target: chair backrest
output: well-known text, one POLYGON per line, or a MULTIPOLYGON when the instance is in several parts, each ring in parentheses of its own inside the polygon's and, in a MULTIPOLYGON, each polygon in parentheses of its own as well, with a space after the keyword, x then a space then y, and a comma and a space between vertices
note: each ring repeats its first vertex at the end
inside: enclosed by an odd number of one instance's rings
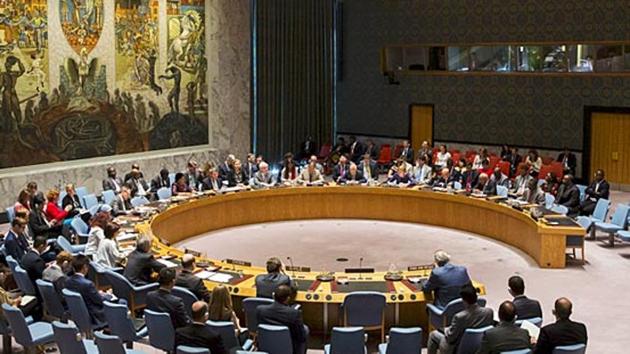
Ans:
POLYGON ((62 292, 70 313, 72 319, 76 324, 79 329, 82 333, 91 333, 93 329, 90 316, 82 296, 78 293, 67 289, 63 289, 62 292))
POLYGON ((320 158, 325 158, 329 156, 332 150, 332 145, 330 144, 324 144, 320 149, 318 156, 320 158))
POLYGON ((541 327, 543 322, 543 319, 540 317, 532 317, 534 318, 530 318, 520 319, 515 321, 515 324, 519 326, 521 325, 523 321, 527 321, 537 326, 537 327, 541 327))
POLYGON ((333 327, 331 337, 330 350, 330 354, 365 354, 365 339, 363 327, 333 327))
POLYGON ((466 329, 461 339, 457 350, 457 354, 472 354, 476 353, 480 346, 483 335, 486 330, 493 328, 491 325, 486 327, 474 329, 470 328, 466 329))
POLYGON ((545 207, 548 209, 552 208, 552 207, 555 202, 555 198, 552 194, 548 193, 545 193, 545 207))
POLYGON ((6 258, 5 258, 12 272, 15 272, 15 268, 19 265, 17 261, 12 256, 8 255, 7 254, 6 258))
POLYGON ((559 346, 554 348, 552 352, 552 354, 584 354, 586 350, 586 345, 584 344, 573 344, 575 345, 559 346))
POLYGON ((134 325, 132 321, 129 317, 129 310, 127 306, 122 304, 117 304, 106 301, 104 303, 104 314, 107 322, 112 334, 119 337, 124 342, 134 342, 136 333, 134 325))
POLYGON ((413 354, 420 353, 422 345, 422 328, 418 327, 408 328, 394 328, 396 327, 390 329, 389 336, 389 341, 386 354, 413 354))
POLYGON ((205 348, 193 347, 180 345, 177 348, 176 354, 211 354, 209 350, 205 348))
POLYGON ((166 200, 170 198, 172 196, 172 192, 170 188, 166 187, 161 187, 163 188, 158 189, 157 194, 159 200, 166 200))
POLYGON ((6 211, 9 224, 10 223, 14 220, 15 216, 15 208, 13 207, 9 207, 5 209, 7 210, 6 211))
POLYGON ((84 208, 89 209, 96 205, 98 205, 98 200, 95 194, 88 194, 82 197, 82 203, 84 207, 84 208))
POLYGON ((145 320, 148 331, 150 345, 154 347, 171 353, 175 347, 174 339, 175 335, 175 331, 169 315, 168 313, 161 313, 145 309, 144 312, 145 320))
POLYGON ((79 198, 80 201, 82 201, 83 197, 89 194, 87 187, 77 187, 75 190, 76 194, 79 198))
POLYGON ((45 309, 48 314, 59 319, 63 319, 65 311, 61 300, 52 283, 45 281, 41 279, 36 279, 36 285, 39 290, 43 303, 45 309))
POLYGON ((66 238, 62 236, 58 236, 58 237, 56 241, 57 245, 64 251, 68 252, 68 253, 72 254, 75 252, 74 251, 71 244, 66 238))
POLYGON ((238 338, 236 337, 235 328, 233 322, 229 321, 207 321, 207 325, 210 327, 221 336, 223 344, 228 350, 239 346, 238 338))
POLYGON ((497 196, 504 197, 508 198, 508 188, 504 186, 498 185, 496 187, 497 196))
POLYGON ((279 326, 263 324, 259 324, 257 334, 258 346, 258 350, 265 351, 274 354, 291 354, 294 352, 289 329, 285 326, 279 326))
POLYGON ((71 226, 74 231, 78 234, 87 235, 88 233, 88 226, 81 218, 77 217, 76 217, 71 220, 71 226))
MULTIPOLYGON (((452 321, 453 316, 459 312, 463 311, 465 307, 463 300, 459 298, 449 302, 444 308, 443 313, 444 323, 450 325, 452 321)), ((486 298, 478 298, 477 303, 480 307, 485 307, 486 303, 486 298)))
POLYGON ((116 336, 107 335, 102 332, 96 332, 94 335, 96 344, 98 348, 99 353, 116 354, 126 354, 125 348, 124 348, 120 338, 116 336))
POLYGON ((460 182, 456 181, 453 184, 453 185, 456 190, 459 190, 463 188, 462 184, 460 182))
POLYGON ((569 211, 569 210, 566 206, 562 205, 553 205, 551 209, 551 211, 555 212, 559 214, 566 215, 569 211))
POLYGON ((25 347, 30 347, 33 341, 31 334, 23 314, 22 311, 3 302, 2 307, 3 311, 11 329, 13 335, 18 343, 25 347))
POLYGON ((146 197, 142 196, 139 196, 132 198, 130 202, 133 207, 137 207, 148 204, 149 202, 149 201, 146 197))
POLYGON ((346 326, 375 326, 383 324, 383 313, 386 301, 386 297, 382 293, 365 291, 358 292, 351 292, 345 296, 343 304, 344 317, 346 326))
POLYGON ((76 326, 72 324, 68 324, 57 321, 52 322, 54 338, 59 348, 61 354, 87 354, 86 349, 76 326))
POLYGON ((131 283, 124 276, 113 271, 108 269, 104 269, 104 275, 106 280, 112 287, 113 292, 116 297, 125 299, 129 301, 132 297, 132 291, 133 287, 131 283))
POLYGON ((606 199, 602 198, 600 198, 597 202, 594 210, 592 216, 594 218, 601 221, 605 221, 610 205, 610 201, 606 199))
POLYGON ((261 298, 245 298, 242 302, 245 313, 246 319, 246 323, 247 327, 250 332, 255 333, 257 329, 258 324, 257 319, 257 307, 261 305, 267 305, 273 303, 273 299, 261 298))
POLYGON ((35 287, 28 274, 23 268, 17 265, 14 270, 14 277, 17 284, 22 292, 28 295, 36 295, 35 287))
POLYGON ((194 294, 189 290, 185 288, 176 286, 171 289, 171 294, 178 297, 182 299, 185 308, 189 316, 192 316, 192 304, 198 300, 195 294, 194 294))
POLYGON ((630 206, 623 204, 618 204, 616 208, 615 212, 612 217, 612 223, 619 226, 620 227, 625 228, 627 224, 628 215, 630 211, 630 206))
POLYGON ((508 351, 500 352, 500 354, 531 354, 532 352, 532 350, 528 348, 524 349, 523 349, 508 351))
POLYGON ((383 146, 382 144, 379 154, 379 158, 377 159, 381 162, 387 162, 391 160, 392 159, 391 154, 391 149, 390 145, 386 144, 384 144, 383 146))
POLYGON ((511 173, 510 168, 511 167, 510 162, 506 161, 500 161, 497 165, 501 168, 501 172, 507 176, 510 177, 511 173))
POLYGON ((587 188, 587 186, 586 185, 576 184, 577 189, 578 188, 580 195, 580 200, 584 200, 586 196, 585 192, 587 188))
POLYGON ((102 193, 102 197, 105 204, 111 204, 112 202, 115 198, 115 192, 111 190, 104 190, 102 193))

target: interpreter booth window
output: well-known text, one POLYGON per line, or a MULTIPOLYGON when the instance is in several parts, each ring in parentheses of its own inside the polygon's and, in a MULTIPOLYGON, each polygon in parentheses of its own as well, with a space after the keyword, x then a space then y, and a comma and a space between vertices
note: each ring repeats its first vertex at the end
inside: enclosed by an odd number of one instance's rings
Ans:
POLYGON ((388 72, 395 71, 416 71, 439 70, 445 70, 445 47, 415 46, 393 46, 391 47, 386 47, 384 53, 385 65, 384 69, 388 72))
POLYGON ((468 47, 448 47, 448 71, 463 72, 483 71, 490 72, 509 72, 515 69, 516 59, 512 46, 472 46, 468 47))

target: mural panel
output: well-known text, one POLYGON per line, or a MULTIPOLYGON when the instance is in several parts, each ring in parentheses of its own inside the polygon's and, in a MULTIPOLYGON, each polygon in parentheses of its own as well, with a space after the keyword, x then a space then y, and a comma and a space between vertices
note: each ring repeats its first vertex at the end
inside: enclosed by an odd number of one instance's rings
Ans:
POLYGON ((204 144, 208 142, 204 21, 204 1, 142 0, 68 0, 0 0, 0 168, 204 144), (49 30, 51 38, 63 39, 54 41, 56 52, 62 51, 63 64, 49 69, 48 46, 49 30), (115 67, 108 67, 103 59, 95 56, 97 46, 99 53, 115 53, 115 67), (115 41, 111 44, 100 40, 106 27, 114 30, 115 41), (168 26, 160 32, 158 19, 160 9, 168 13, 168 26), (49 71, 59 72, 59 82, 50 88, 49 71), (58 21, 47 18, 49 6, 52 16, 59 16, 58 21), (162 42, 170 47, 159 49, 160 36, 164 36, 162 42), (115 82, 115 87, 108 87, 108 82, 115 82), (107 21, 113 21, 113 26, 106 26, 107 21), (49 23, 61 24, 49 28, 49 23))

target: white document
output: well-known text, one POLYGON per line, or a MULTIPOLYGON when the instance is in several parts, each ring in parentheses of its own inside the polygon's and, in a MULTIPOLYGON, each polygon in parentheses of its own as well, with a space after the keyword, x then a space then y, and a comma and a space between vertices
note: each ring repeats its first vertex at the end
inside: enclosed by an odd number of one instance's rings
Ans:
POLYGON ((177 264, 167 260, 163 259, 157 259, 157 261, 164 265, 168 268, 173 268, 177 267, 177 264))
POLYGON ((211 272, 204 270, 193 274, 197 277, 201 279, 206 280, 217 273, 214 272, 211 272))
POLYGON ((541 329, 532 323, 526 320, 524 320, 521 325, 521 328, 526 329, 529 333, 530 337, 537 339, 538 337, 541 329))
POLYGON ((117 241, 122 242, 136 239, 138 235, 137 233, 124 233, 124 234, 117 236, 116 239, 117 241))
POLYGON ((23 295, 20 302, 20 306, 25 306, 28 304, 32 301, 36 299, 34 296, 27 295, 23 295))
POLYGON ((207 280, 209 280, 215 282, 224 283, 228 283, 233 277, 232 275, 223 273, 214 273, 216 274, 210 276, 207 280))

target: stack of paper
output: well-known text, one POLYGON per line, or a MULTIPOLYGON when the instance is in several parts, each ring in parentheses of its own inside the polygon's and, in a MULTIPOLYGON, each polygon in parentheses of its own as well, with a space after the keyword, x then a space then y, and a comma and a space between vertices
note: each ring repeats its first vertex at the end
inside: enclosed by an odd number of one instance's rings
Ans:
POLYGON ((164 265, 168 268, 173 268, 177 267, 177 264, 167 260, 163 259, 157 259, 157 261, 164 265))
POLYGON ((206 280, 209 280, 215 282, 224 283, 228 283, 233 277, 232 275, 223 273, 216 273, 212 275, 206 280))
POLYGON ((525 329, 528 331, 531 338, 537 339, 540 333, 540 328, 535 325, 532 323, 526 320, 524 320, 521 325, 521 328, 525 329))

